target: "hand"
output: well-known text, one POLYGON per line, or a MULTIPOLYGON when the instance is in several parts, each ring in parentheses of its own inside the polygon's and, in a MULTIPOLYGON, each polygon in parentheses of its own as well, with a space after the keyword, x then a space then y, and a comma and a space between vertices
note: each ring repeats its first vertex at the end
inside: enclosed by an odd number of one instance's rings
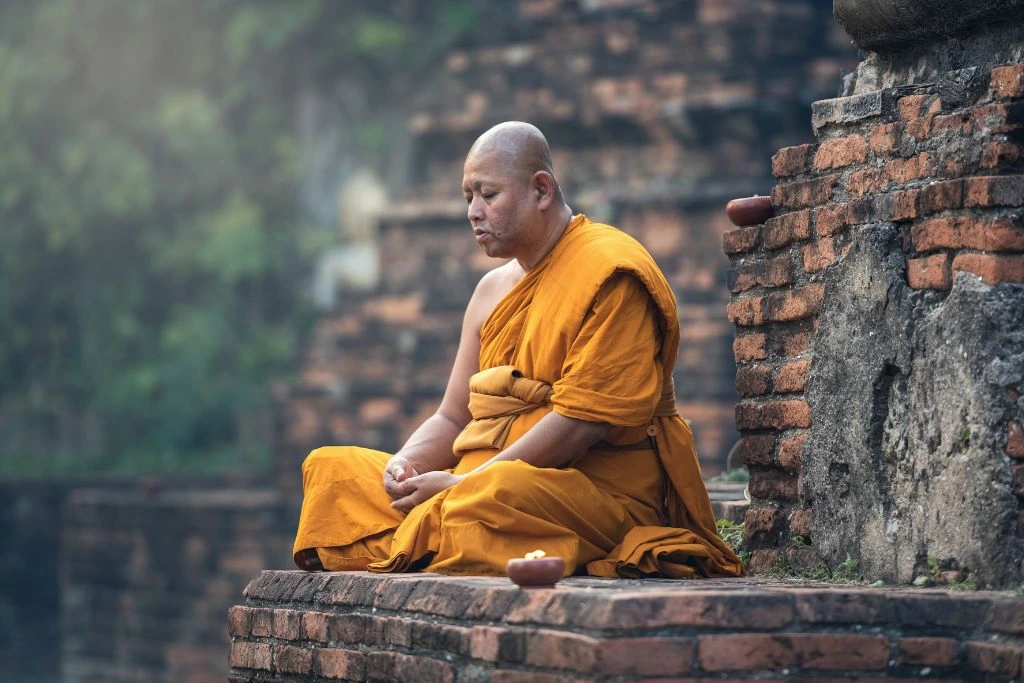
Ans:
POLYGON ((396 485, 406 494, 392 503, 391 507, 407 514, 413 507, 437 494, 456 484, 463 479, 463 475, 456 475, 446 471, 434 471, 421 475, 413 476, 396 485))
POLYGON ((407 494, 401 484, 410 478, 419 474, 415 468, 402 456, 396 455, 389 460, 384 472, 383 481, 385 490, 394 500, 403 497, 407 494))

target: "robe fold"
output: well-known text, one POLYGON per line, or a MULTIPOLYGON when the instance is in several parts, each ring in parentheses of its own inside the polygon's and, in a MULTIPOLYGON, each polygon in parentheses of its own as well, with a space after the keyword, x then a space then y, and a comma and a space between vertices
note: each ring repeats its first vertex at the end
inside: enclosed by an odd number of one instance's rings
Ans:
POLYGON ((480 371, 471 378, 469 406, 473 418, 455 441, 456 474, 469 472, 517 440, 549 412, 614 425, 604 440, 563 468, 538 468, 519 460, 497 462, 416 506, 406 516, 392 509, 381 480, 389 454, 355 447, 325 447, 312 452, 303 465, 304 498, 294 552, 315 548, 327 570, 365 569, 382 572, 422 570, 456 574, 502 575, 507 560, 537 549, 565 558, 567 573, 630 577, 655 576, 682 578, 742 575, 742 563, 719 537, 688 425, 676 412, 672 373, 680 340, 675 296, 651 257, 637 241, 611 226, 593 223, 582 214, 575 216, 554 248, 498 303, 481 329, 480 371))

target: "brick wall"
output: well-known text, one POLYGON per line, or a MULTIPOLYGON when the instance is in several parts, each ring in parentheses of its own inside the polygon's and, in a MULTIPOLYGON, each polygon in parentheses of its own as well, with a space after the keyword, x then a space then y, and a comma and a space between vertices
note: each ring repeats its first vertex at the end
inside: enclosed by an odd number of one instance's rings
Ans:
POLYGON ((756 679, 822 681, 875 680, 1007 681, 1020 674, 1024 652, 1024 624, 1019 599, 996 593, 961 594, 892 589, 846 589, 833 586, 769 586, 746 580, 671 583, 570 578, 553 590, 520 590, 504 579, 437 577, 397 578, 356 573, 307 575, 296 572, 264 572, 246 588, 247 602, 230 610, 232 683, 271 679, 295 682, 330 680, 481 683, 548 682, 599 680, 752 680, 756 679))
MULTIPOLYGON (((884 53, 870 55, 848 96, 816 102, 812 108, 816 143, 785 147, 772 157, 774 216, 761 225, 736 227, 724 235, 724 248, 731 261, 729 319, 735 326, 736 386, 741 398, 734 411, 754 503, 745 520, 755 571, 777 566, 784 553, 791 564, 826 562, 833 565, 852 555, 873 578, 907 581, 925 572, 929 557, 993 585, 1015 585, 1024 579, 1024 444, 1022 391, 1024 276, 1024 64, 985 66, 988 55, 940 41, 905 80, 909 67, 884 53), (795 535, 816 548, 788 548, 795 535), (895 80, 895 85, 873 90, 876 83, 895 80)), ((984 44, 1011 44, 1015 28, 997 24, 984 30, 984 44)))
POLYGON ((492 124, 508 119, 530 120, 544 130, 552 146, 555 166, 571 206, 598 220, 612 222, 643 241, 665 272, 679 297, 682 335, 676 381, 680 412, 693 423, 705 474, 716 475, 737 438, 732 416, 734 397, 724 258, 718 242, 727 225, 718 207, 737 192, 766 193, 771 184, 767 159, 774 148, 808 139, 803 115, 811 99, 834 94, 841 69, 854 66, 853 52, 826 4, 804 0, 770 2, 635 0, 581 3, 567 0, 524 1, 497 6, 468 44, 449 53, 434 85, 415 103, 409 124, 415 138, 409 191, 380 218, 381 287, 369 295, 343 291, 338 308, 322 316, 302 361, 301 378, 281 395, 277 453, 280 478, 297 491, 299 463, 309 450, 325 443, 354 443, 393 452, 438 403, 457 344, 462 310, 479 276, 496 263, 480 256, 468 232, 460 186, 464 156, 475 137, 492 124))

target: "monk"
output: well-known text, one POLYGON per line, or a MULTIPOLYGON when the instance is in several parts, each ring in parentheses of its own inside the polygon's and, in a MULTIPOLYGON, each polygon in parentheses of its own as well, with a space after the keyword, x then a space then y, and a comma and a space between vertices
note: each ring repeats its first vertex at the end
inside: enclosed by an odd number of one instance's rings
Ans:
POLYGON ((358 447, 323 447, 312 452, 303 464, 304 497, 294 551, 299 568, 383 572, 428 571, 449 574, 504 575, 507 560, 537 550, 565 559, 565 572, 602 576, 687 578, 742 575, 742 563, 719 537, 687 423, 676 413, 672 371, 680 342, 675 297, 647 250, 625 233, 570 210, 557 183, 547 142, 539 129, 522 122, 505 122, 485 132, 471 147, 464 165, 463 191, 474 238, 488 256, 510 260, 483 276, 468 303, 453 369, 441 404, 395 455, 358 447))

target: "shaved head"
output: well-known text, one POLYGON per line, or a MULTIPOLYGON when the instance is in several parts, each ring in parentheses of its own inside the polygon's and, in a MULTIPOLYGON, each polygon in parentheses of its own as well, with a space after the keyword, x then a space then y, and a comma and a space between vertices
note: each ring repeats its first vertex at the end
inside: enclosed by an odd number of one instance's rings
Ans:
POLYGON ((525 180, 540 170, 554 177, 553 166, 550 149, 546 139, 539 129, 528 123, 508 120, 489 129, 476 140, 467 156, 467 161, 474 159, 478 160, 493 156, 510 178, 525 180))

